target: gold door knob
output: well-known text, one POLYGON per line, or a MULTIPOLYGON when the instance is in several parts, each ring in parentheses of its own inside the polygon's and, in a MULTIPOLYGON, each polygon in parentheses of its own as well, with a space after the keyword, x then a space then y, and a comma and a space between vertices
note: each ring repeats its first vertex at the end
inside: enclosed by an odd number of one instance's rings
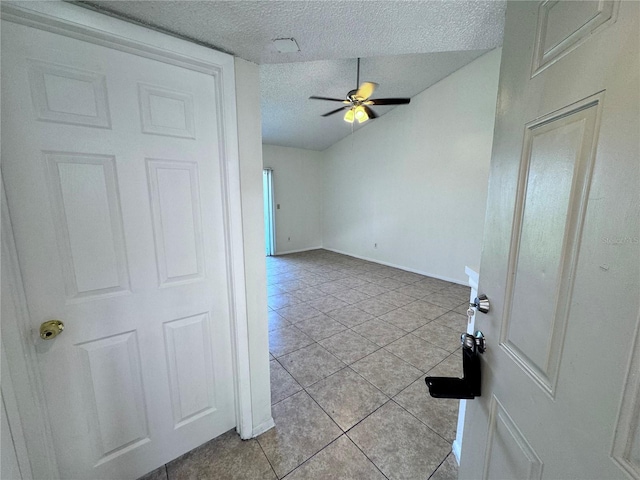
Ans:
POLYGON ((50 321, 43 322, 40 327, 40 337, 44 340, 50 340, 54 338, 61 333, 64 329, 64 323, 59 320, 48 320, 50 321))

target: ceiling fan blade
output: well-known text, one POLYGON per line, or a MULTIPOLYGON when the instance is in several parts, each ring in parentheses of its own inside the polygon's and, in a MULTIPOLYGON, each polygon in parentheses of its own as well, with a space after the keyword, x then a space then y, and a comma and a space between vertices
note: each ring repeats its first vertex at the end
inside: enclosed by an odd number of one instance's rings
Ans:
POLYGON ((372 99, 367 102, 367 104, 376 105, 393 105, 410 104, 410 98, 383 98, 381 99, 372 99))
POLYGON ((328 97, 316 96, 312 96, 308 98, 310 99, 323 100, 339 102, 345 102, 345 100, 343 99, 332 98, 328 97))
POLYGON ((345 109, 345 108, 349 108, 349 106, 345 106, 326 113, 322 115, 322 117, 326 117, 332 115, 341 111, 345 109))
POLYGON ((375 89, 378 85, 372 82, 363 82, 355 94, 355 97, 362 99, 368 99, 373 93, 375 89))
POLYGON ((369 118, 374 119, 378 117, 378 116, 372 109, 365 105, 363 105, 363 107, 369 117, 369 118))

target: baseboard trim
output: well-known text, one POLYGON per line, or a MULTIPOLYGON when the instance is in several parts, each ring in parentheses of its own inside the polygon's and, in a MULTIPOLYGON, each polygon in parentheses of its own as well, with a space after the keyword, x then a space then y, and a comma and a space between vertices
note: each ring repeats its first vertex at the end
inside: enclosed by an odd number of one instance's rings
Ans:
POLYGON ((301 249, 293 250, 286 251, 276 252, 274 256, 278 256, 288 254, 304 252, 314 250, 323 249, 323 247, 321 246, 316 246, 314 247, 310 247, 301 249))
POLYGON ((319 248, 341 254, 368 261, 395 268, 409 272, 418 274, 454 283, 459 285, 468 286, 468 282, 463 282, 459 280, 448 277, 438 275, 415 269, 414 269, 388 262, 386 262, 368 257, 362 256, 347 252, 336 249, 325 247, 319 247, 319 248))
POLYGON ((452 445, 452 451, 459 467, 460 464, 461 452, 461 446, 458 440, 455 440, 452 445))
POLYGON ((254 438, 269 430, 274 427, 275 427, 275 423, 272 417, 270 419, 257 426, 253 428, 252 434, 252 438, 254 438))

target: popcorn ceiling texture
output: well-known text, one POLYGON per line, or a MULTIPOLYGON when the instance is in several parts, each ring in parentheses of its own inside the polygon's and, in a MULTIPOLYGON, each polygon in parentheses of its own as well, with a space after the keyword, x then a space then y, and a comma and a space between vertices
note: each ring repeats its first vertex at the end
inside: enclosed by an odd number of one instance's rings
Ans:
MULTIPOLYGON (((355 130, 366 127, 371 120, 360 125, 356 122, 351 125, 343 121, 341 112, 329 117, 321 117, 322 114, 338 108, 341 104, 327 101, 309 100, 309 96, 314 95, 343 98, 349 90, 356 88, 357 59, 262 65, 260 69, 263 143, 315 150, 324 150, 351 133, 352 126, 355 130)), ((379 84, 372 98, 399 97, 412 97, 416 95, 486 52, 486 50, 463 52, 437 53, 365 58, 361 60, 361 81, 371 81, 379 84)), ((402 106, 373 106, 373 110, 380 116, 395 108, 407 108, 402 106)))
MULTIPOLYGON (((356 57, 362 57, 361 79, 381 84, 373 97, 413 96, 487 51, 502 44, 505 1, 379 1, 375 0, 313 1, 100 1, 82 2, 162 30, 188 38, 261 65, 263 143, 319 150, 323 150, 350 133, 352 127, 341 120, 341 114, 321 119, 321 114, 336 108, 340 104, 307 100, 310 95, 343 97, 355 87, 356 57), (278 53, 272 43, 272 39, 294 37, 302 51, 293 53, 278 53)), ((377 107, 376 113, 383 114, 394 107, 377 107)))
POLYGON ((260 1, 241 0, 237 1, 94 1, 89 3, 154 26, 189 37, 258 64, 290 62, 434 52, 489 49, 499 46, 502 42, 505 2, 501 1, 260 1), (285 54, 278 53, 272 45, 271 39, 294 37, 300 46, 301 52, 285 54))

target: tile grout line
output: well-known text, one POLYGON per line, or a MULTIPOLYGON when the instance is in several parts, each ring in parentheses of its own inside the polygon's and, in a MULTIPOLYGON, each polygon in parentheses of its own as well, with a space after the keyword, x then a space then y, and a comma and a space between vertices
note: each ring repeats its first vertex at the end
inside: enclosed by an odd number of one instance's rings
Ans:
POLYGON ((259 447, 267 461, 276 479, 280 479, 279 478, 269 458, 264 450, 258 438, 259 437, 254 438, 259 447))
MULTIPOLYGON (((398 326, 382 319, 379 317, 386 315, 386 313, 382 315, 378 316, 374 316, 371 320, 367 320, 357 325, 351 327, 346 325, 335 318, 330 316, 327 312, 322 314, 325 315, 344 326, 346 330, 349 330, 354 333, 362 336, 370 342, 375 344, 380 348, 384 348, 400 339, 405 337, 410 334, 412 334, 416 331, 434 322, 439 318, 451 312, 458 313, 453 310, 450 310, 439 316, 434 319, 429 320, 425 323, 414 329, 410 331, 405 330, 398 326), (359 332, 354 329, 357 327, 374 319, 378 319, 383 322, 396 328, 398 328, 404 332, 404 335, 382 346, 365 337, 359 332)), ((296 323, 292 323, 274 329, 269 332, 271 332, 298 325, 296 324, 298 323, 318 317, 322 315, 318 315, 307 319, 300 320, 296 323)), ((318 343, 323 340, 331 338, 345 331, 341 331, 319 340, 313 340, 310 336, 314 343, 318 343)), ((447 350, 421 337, 415 336, 421 340, 426 342, 440 349, 447 350)), ((281 357, 289 354, 311 345, 309 344, 281 355, 279 356, 281 357)), ((437 324, 449 329, 455 332, 453 328, 437 323, 437 324)), ((304 334, 308 336, 304 331, 297 327, 295 327, 299 330, 304 334)), ((282 317, 286 320, 290 322, 286 317, 282 317)), ((397 311, 403 307, 400 307, 396 309, 397 311)), ((280 358, 275 356, 274 356, 274 358, 280 358)), ((345 306, 340 308, 346 308, 345 306)))
POLYGON ((453 452, 449 452, 442 461, 434 470, 430 475, 427 480, 429 480, 434 476, 437 471, 446 461, 449 456, 453 454, 453 452))
MULTIPOLYGON (((360 301, 365 301, 371 299, 393 292, 402 293, 397 291, 408 286, 414 285, 421 280, 417 281, 394 288, 385 287, 374 282, 368 282, 368 285, 376 285, 382 288, 386 288, 388 291, 377 294, 370 294, 362 291, 361 287, 366 284, 354 287, 350 287, 345 285, 340 285, 346 289, 350 289, 369 296, 369 298, 360 301)), ((445 286, 423 295, 420 297, 414 297, 411 295, 402 294, 415 299, 410 303, 414 303, 417 301, 426 301, 425 299, 431 295, 441 293, 452 286, 445 286)), ((329 283, 339 282, 339 280, 330 280, 330 281, 313 285, 305 285, 303 288, 315 288, 321 291, 324 295, 321 296, 335 295, 334 294, 325 292, 321 287, 329 283)), ((301 290, 302 288, 294 288, 296 289, 289 290, 279 293, 275 293, 267 296, 283 295, 288 294, 299 300, 299 298, 295 296, 295 291, 301 290)), ((427 301, 427 303, 443 308, 451 310, 461 306, 464 302, 452 307, 441 305, 427 301)), ((284 308, 290 305, 283 305, 277 309, 284 308)), ((269 286, 273 286, 280 285, 277 283, 269 286)), ((305 303, 302 299, 299 303, 305 303)), ((356 276, 350 275, 351 278, 356 276)), ((292 306, 297 304, 291 304, 292 306)))
MULTIPOLYGON (((386 401, 356 423, 347 430, 343 430, 331 416, 315 399, 305 388, 305 392, 318 406, 338 427, 342 431, 341 435, 328 444, 311 457, 304 462, 306 462, 326 448, 332 443, 342 436, 346 436, 363 454, 380 472, 385 478, 388 478, 380 469, 376 463, 359 447, 355 441, 348 436, 348 432, 350 431, 385 405, 390 401, 392 401, 392 398, 382 392, 387 397, 386 401)), ((345 368, 349 368, 347 365, 345 368)))
POLYGON ((315 382, 307 387, 300 385, 302 389, 312 400, 329 418, 341 431, 341 435, 325 446, 291 471, 286 474, 288 475, 322 451, 339 438, 344 435, 349 439, 375 467, 387 480, 388 478, 380 469, 376 463, 370 458, 366 454, 348 435, 349 430, 350 431, 363 421, 372 415, 390 401, 392 401, 392 397, 383 392, 356 371, 352 369, 346 363, 345 366, 339 370, 331 374, 326 377, 315 382), (387 399, 387 400, 353 425, 349 429, 345 430, 342 429, 328 412, 324 409, 307 389, 308 388, 342 371, 347 368, 348 368, 359 376, 383 394, 387 399))
POLYGON ((337 423, 313 397, 306 389, 304 386, 302 390, 321 410, 322 410, 336 427, 340 430, 341 434, 326 445, 313 454, 284 475, 283 477, 277 477, 279 478, 283 478, 290 474, 302 465, 318 454, 343 435, 346 433, 342 429, 337 423))
POLYGON ((452 443, 452 441, 444 437, 430 426, 423 421, 415 415, 410 411, 396 401, 394 397, 390 399, 392 401, 399 407, 410 415, 422 424, 424 425, 435 434, 446 442, 451 443, 452 443))
MULTIPOLYGON (((357 360, 348 364, 341 359, 335 355, 325 347, 319 343, 319 341, 314 340, 313 343, 309 344, 287 353, 282 355, 279 357, 274 357, 282 367, 300 386, 302 389, 307 389, 301 385, 299 383, 287 368, 279 361, 282 357, 309 347, 315 344, 322 348, 332 355, 340 361, 347 367, 351 367, 355 363, 368 357, 381 350, 383 350, 415 368, 421 372, 420 376, 425 375, 434 368, 435 368, 447 359, 447 358, 455 353, 455 351, 451 352, 440 347, 430 342, 414 335, 417 338, 445 351, 449 352, 447 356, 446 356, 428 370, 426 372, 420 368, 412 364, 405 359, 401 357, 393 352, 385 348, 389 345, 409 335, 414 331, 427 325, 436 320, 434 319, 429 321, 423 325, 409 332, 405 331, 404 335, 385 345, 381 346, 369 340, 365 337, 364 338, 378 347, 377 349, 364 356, 357 360)), ((342 324, 348 330, 360 336, 362 336, 359 332, 355 331, 352 327, 347 327, 346 325, 342 324)), ((309 385, 309 387, 336 373, 337 371, 313 383, 309 385)), ((330 336, 320 340, 325 340, 332 337, 340 334, 344 332, 344 330, 342 331, 330 336)), ((364 377, 359 373, 353 369, 351 370, 355 371, 359 375, 370 383, 369 380, 364 377)), ((409 384, 399 392, 396 395, 400 393, 410 386, 411 384, 409 384)), ((288 398, 294 394, 284 397, 288 398)), ((376 388, 379 390, 379 388, 372 384, 376 388)), ((385 392, 381 392, 386 395, 388 395, 385 392)), ((415 383, 415 380, 411 382, 411 383, 415 383)), ((442 315, 451 312, 449 311, 442 315)), ((378 316, 373 318, 379 318, 378 316)), ((278 403, 284 399, 277 402, 278 403)), ((335 321, 339 321, 334 319, 335 321)), ((342 370, 344 367, 343 368, 338 371, 342 370)))
POLYGON ((317 452, 312 455, 294 468, 294 469, 289 472, 283 477, 281 478, 286 478, 286 476, 290 475, 307 463, 328 447, 335 442, 340 438, 343 436, 346 436, 344 432, 342 434, 330 442, 324 447, 317 452))
MULTIPOLYGON (((412 335, 422 341, 448 352, 446 356, 425 372, 398 355, 387 349, 385 347, 406 337, 421 328, 452 312, 456 314, 463 315, 455 310, 463 305, 465 302, 453 307, 443 306, 428 302, 427 297, 432 294, 440 292, 454 285, 452 282, 446 282, 448 284, 420 298, 416 298, 409 295, 413 300, 410 302, 401 306, 396 305, 382 299, 377 299, 395 308, 378 315, 367 312, 363 310, 362 311, 372 316, 372 320, 367 320, 357 325, 349 326, 342 323, 338 320, 330 315, 334 309, 325 312, 320 310, 320 314, 326 315, 334 321, 344 326, 345 330, 333 334, 318 340, 308 337, 313 341, 310 344, 274 358, 278 363, 293 379, 298 385, 312 400, 331 420, 340 430, 343 433, 285 475, 288 475, 306 463, 342 436, 345 435, 362 453, 380 472, 386 478, 387 478, 378 467, 354 441, 349 437, 348 433, 358 425, 391 401, 416 420, 445 441, 449 441, 420 419, 415 416, 408 410, 397 402, 395 398, 407 389, 427 373, 441 364, 451 356, 455 354, 455 351, 450 351, 416 335, 412 335), (344 370, 347 367, 385 396, 387 400, 348 429, 344 431, 331 416, 316 400, 310 393, 308 389, 321 381, 331 377, 344 370), (422 373, 418 377, 394 395, 390 395, 384 392, 354 369, 351 366, 359 361, 372 355, 381 349, 420 371, 422 373), (289 354, 314 345, 315 344, 325 350, 331 355, 339 360, 344 365, 340 369, 313 383, 305 387, 299 383, 280 361, 281 358, 289 354), (363 338, 377 347, 375 350, 352 362, 348 363, 335 355, 319 342, 341 334, 346 332, 350 332, 363 338), (399 327, 392 323, 382 319, 381 317, 395 311, 402 310, 415 315, 415 313, 403 308, 419 301, 423 301, 439 308, 446 309, 441 315, 427 321, 418 327, 409 331, 399 327), (354 329, 365 322, 377 319, 404 332, 402 336, 382 346, 372 341, 354 329)), ((408 283, 398 280, 391 275, 384 275, 380 274, 381 278, 393 279, 405 284, 399 287, 393 288, 386 287, 375 282, 368 282, 387 289, 387 292, 372 295, 359 291, 358 287, 354 287, 347 285, 341 285, 348 290, 353 290, 366 295, 370 295, 369 298, 353 303, 347 302, 337 297, 333 294, 320 290, 323 294, 321 297, 330 297, 347 304, 336 309, 352 307, 361 310, 356 306, 357 304, 395 291, 406 286, 414 284, 422 280, 420 279, 408 283)), ((366 275, 366 269, 365 272, 360 271, 357 275, 345 273, 345 277, 330 280, 324 283, 339 282, 348 278, 361 278, 362 275, 366 275)), ((343 274, 345 269, 358 268, 354 265, 347 265, 343 262, 324 264, 326 268, 332 268, 325 265, 329 264, 334 265, 344 265, 341 267, 333 268, 333 271, 339 271, 343 274)), ((305 285, 304 287, 292 290, 284 293, 289 294, 295 298, 295 291, 305 288, 314 288, 318 289, 323 283, 319 283, 315 285, 305 285)), ((297 274, 308 272, 312 275, 322 275, 327 272, 306 270, 302 266, 301 269, 293 273, 293 275, 297 274)), ((301 302, 294 304, 281 307, 281 309, 288 306, 303 305, 307 305, 312 308, 316 308, 308 303, 316 301, 315 299, 303 301, 298 298, 301 302)), ((277 313, 279 309, 271 309, 290 323, 290 324, 273 330, 278 330, 285 327, 294 326, 298 323, 292 323, 286 316, 277 313)), ((450 450, 445 457, 429 476, 430 478, 446 460, 450 454, 450 450)), ((280 400, 274 405, 296 394, 295 393, 280 400)), ((364 262, 360 265, 370 264, 375 262, 364 262)), ((297 328, 301 332, 306 335, 303 329, 297 328)), ((450 328, 447 324, 442 326, 450 328)), ((299 280, 304 284, 304 279, 299 280)), ((373 268, 369 273, 374 272, 373 268)))
MULTIPOLYGON (((344 434, 352 443, 375 467, 381 474, 386 479, 390 479, 373 460, 365 453, 355 441, 348 436, 346 432, 344 434)), ((385 402, 385 404, 387 403, 389 402, 385 402)))
MULTIPOLYGON (((429 303, 431 305, 438 308, 445 309, 443 313, 430 320, 426 323, 429 323, 438 319, 445 315, 453 312, 459 315, 464 315, 454 310, 468 303, 464 301, 453 307, 443 306, 426 301, 424 298, 415 300, 401 306, 393 305, 383 300, 379 300, 395 307, 381 314, 376 314, 360 309, 362 308, 357 307, 358 303, 369 300, 373 300, 377 297, 384 294, 380 294, 358 302, 352 303, 347 303, 347 305, 324 312, 319 310, 317 311, 330 317, 329 313, 335 310, 342 308, 353 307, 376 318, 379 318, 390 313, 398 310, 402 310, 413 315, 420 316, 420 315, 407 309, 406 307, 419 302, 429 303)), ((275 312, 286 320, 291 321, 286 317, 277 311, 287 308, 304 305, 314 308, 313 305, 308 305, 315 300, 310 301, 301 301, 298 303, 285 305, 279 308, 272 310, 275 312)), ((308 318, 314 318, 321 315, 317 315, 308 318)), ((328 294, 324 296, 333 296, 328 294)))

